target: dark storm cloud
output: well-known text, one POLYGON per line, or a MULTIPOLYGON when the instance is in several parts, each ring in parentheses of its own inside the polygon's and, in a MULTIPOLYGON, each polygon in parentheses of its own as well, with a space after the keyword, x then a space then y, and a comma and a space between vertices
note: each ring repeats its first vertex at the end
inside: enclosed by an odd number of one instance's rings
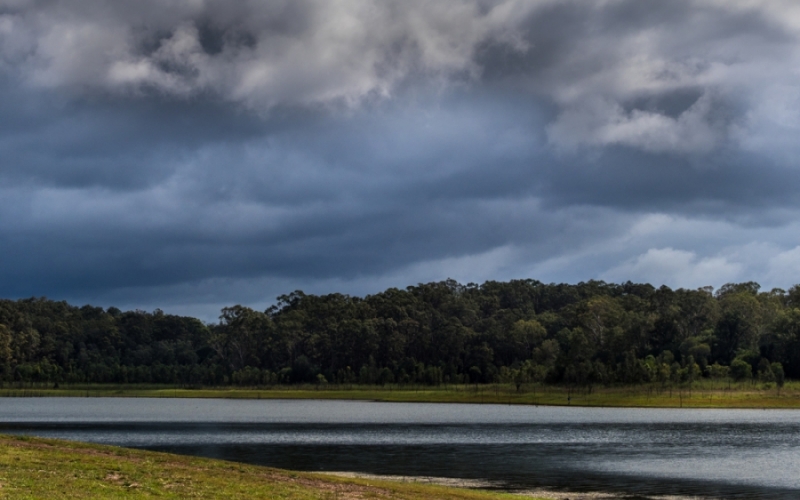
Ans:
POLYGON ((719 217, 735 217, 772 207, 795 207, 800 201, 800 171, 786 169, 762 157, 737 151, 721 152, 717 155, 686 158, 663 154, 646 154, 639 151, 610 146, 600 156, 589 161, 572 163, 567 161, 553 162, 554 167, 548 176, 551 196, 544 196, 554 207, 578 203, 609 206, 625 210, 654 211, 692 215, 704 214, 719 217))
MULTIPOLYGON (((121 279, 130 285, 159 284, 203 278, 214 272, 224 276, 264 275, 319 277, 374 272, 451 252, 454 244, 462 251, 481 251, 512 237, 524 213, 516 213, 514 206, 491 207, 497 198, 529 196, 532 187, 528 173, 531 151, 521 154, 518 145, 531 143, 514 128, 531 118, 507 119, 508 103, 487 103, 477 112, 473 103, 434 111, 419 106, 415 112, 393 110, 381 120, 372 115, 311 119, 302 124, 264 125, 265 137, 207 142, 200 148, 175 136, 172 145, 176 150, 157 159, 147 155, 143 161, 163 161, 156 170, 169 178, 141 187, 97 180, 97 185, 88 187, 64 180, 61 191, 52 186, 41 200, 33 200, 40 211, 53 211, 34 224, 32 213, 18 213, 16 222, 7 222, 5 233, 29 236, 31 243, 41 241, 36 233, 46 234, 53 244, 28 249, 7 276, 7 281, 34 290, 45 285, 106 287, 121 279), (32 275, 41 262, 53 262, 64 259, 36 282, 19 278, 32 275), (483 157, 489 152, 503 168, 486 170, 483 157), (461 137, 466 134, 472 139, 469 145, 461 137)), ((131 147, 139 147, 139 137, 131 147)))
POLYGON ((421 1, 132 2, 7 0, 0 2, 0 289, 4 296, 44 295, 132 306, 170 306, 193 312, 235 302, 263 303, 293 288, 360 293, 452 276, 463 281, 523 277, 572 281, 590 278, 660 280, 675 286, 698 286, 745 278, 779 284, 800 267, 796 226, 800 172, 797 168, 800 93, 796 74, 800 10, 793 2, 697 1, 464 1, 433 4, 421 1))

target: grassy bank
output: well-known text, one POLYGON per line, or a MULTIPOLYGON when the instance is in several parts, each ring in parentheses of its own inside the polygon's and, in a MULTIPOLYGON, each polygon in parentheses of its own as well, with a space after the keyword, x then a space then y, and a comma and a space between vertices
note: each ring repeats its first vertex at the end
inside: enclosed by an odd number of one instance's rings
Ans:
POLYGON ((337 386, 333 385, 281 386, 258 388, 197 388, 193 389, 157 386, 121 386, 101 385, 63 386, 57 389, 38 387, 14 388, 0 388, 0 396, 17 397, 55 396, 76 397, 172 397, 266 399, 338 399, 404 402, 483 403, 628 407, 741 408, 800 408, 800 382, 790 381, 781 389, 768 385, 747 383, 733 384, 722 381, 703 380, 688 387, 665 387, 649 385, 614 387, 572 388, 561 386, 523 386, 519 391, 511 384, 481 385, 454 385, 433 387, 423 386, 337 386))
POLYGON ((456 500, 500 500, 520 497, 502 493, 411 483, 340 477, 288 471, 215 460, 48 439, 0 436, 0 497, 5 498, 186 498, 355 499, 403 499, 410 500, 434 498, 456 500))

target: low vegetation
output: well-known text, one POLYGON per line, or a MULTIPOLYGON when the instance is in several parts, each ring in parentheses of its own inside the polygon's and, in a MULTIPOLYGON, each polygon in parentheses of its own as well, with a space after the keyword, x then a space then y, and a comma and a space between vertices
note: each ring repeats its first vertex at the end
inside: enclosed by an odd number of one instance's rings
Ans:
POLYGON ((216 460, 48 439, 0 436, 0 497, 5 498, 158 498, 303 499, 405 499, 498 500, 518 497, 502 493, 411 483, 351 478, 289 471, 216 460))
POLYGON ((398 402, 474 403, 576 406, 620 407, 728 408, 800 408, 800 382, 789 382, 782 387, 769 383, 735 383, 731 381, 701 380, 689 386, 672 387, 655 384, 607 387, 603 386, 583 387, 526 384, 518 388, 515 384, 495 384, 420 386, 370 386, 298 385, 242 388, 188 388, 147 385, 102 385, 63 386, 59 389, 45 388, 12 388, 0 389, 0 397, 140 397, 262 399, 330 399, 398 402))

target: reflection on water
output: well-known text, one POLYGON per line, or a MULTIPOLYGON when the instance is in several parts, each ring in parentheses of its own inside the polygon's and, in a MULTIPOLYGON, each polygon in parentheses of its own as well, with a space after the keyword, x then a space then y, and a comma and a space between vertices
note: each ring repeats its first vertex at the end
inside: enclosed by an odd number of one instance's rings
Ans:
POLYGON ((0 433, 22 433, 207 456, 301 470, 347 470, 379 474, 440 476, 488 480, 505 488, 544 488, 583 491, 612 491, 636 495, 693 495, 747 498, 800 498, 800 412, 787 410, 594 409, 484 405, 389 403, 329 401, 79 398, 34 398, 30 399, 0 399, 0 433))

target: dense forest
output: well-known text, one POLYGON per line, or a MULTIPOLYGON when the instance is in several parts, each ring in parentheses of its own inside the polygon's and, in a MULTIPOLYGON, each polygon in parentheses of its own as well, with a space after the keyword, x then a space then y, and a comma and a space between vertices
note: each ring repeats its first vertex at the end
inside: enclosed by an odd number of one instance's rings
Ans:
POLYGON ((71 305, 42 298, 0 301, 0 378, 3 384, 116 383, 165 383, 191 386, 311 383, 368 384, 406 383, 427 384, 508 382, 520 385, 532 382, 563 383, 572 385, 650 383, 667 385, 689 384, 703 377, 772 382, 782 385, 785 377, 800 378, 800 286, 761 292, 758 283, 727 284, 714 292, 710 287, 696 290, 657 288, 646 284, 610 284, 596 280, 578 284, 545 284, 532 280, 463 285, 449 280, 398 289, 394 288, 362 298, 340 294, 308 295, 300 291, 279 297, 276 304, 262 312, 238 305, 222 309, 218 324, 206 324, 194 318, 151 312, 71 305))

